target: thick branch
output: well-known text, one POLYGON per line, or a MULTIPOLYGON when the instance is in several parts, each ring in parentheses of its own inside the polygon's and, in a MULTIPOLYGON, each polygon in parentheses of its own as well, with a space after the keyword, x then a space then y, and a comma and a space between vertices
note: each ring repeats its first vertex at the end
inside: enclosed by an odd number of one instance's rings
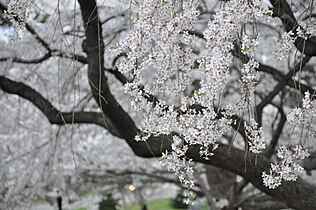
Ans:
POLYGON ((312 36, 305 40, 305 39, 298 36, 297 37, 297 33, 296 29, 300 26, 299 25, 296 19, 290 6, 286 0, 270 0, 270 2, 273 6, 273 16, 275 17, 279 17, 281 20, 286 31, 288 32, 292 31, 296 37, 295 41, 295 45, 297 49, 307 55, 312 56, 316 56, 316 37, 312 36))
MULTIPOLYGON (((263 64, 260 63, 259 66, 258 71, 260 71, 268 73, 272 75, 274 79, 280 82, 281 81, 287 76, 285 75, 278 70, 270 66, 263 64)), ((291 88, 298 89, 303 94, 307 91, 309 91, 311 93, 315 92, 315 90, 313 88, 298 81, 293 79, 291 79, 287 81, 287 85, 291 87, 291 88)))
POLYGON ((39 58, 26 60, 27 59, 15 58, 8 57, 4 58, 0 58, 0 62, 5 61, 11 60, 13 62, 25 64, 36 64, 41 63, 46 60, 50 58, 52 56, 51 53, 52 52, 47 52, 47 53, 43 55, 43 56, 39 58))
POLYGON ((89 82, 93 96, 101 109, 105 115, 109 118, 120 134, 128 143, 131 143, 138 131, 138 130, 133 121, 130 117, 123 109, 118 103, 110 91, 107 83, 107 79, 104 73, 105 70, 104 65, 104 44, 102 36, 102 26, 99 19, 97 9, 96 2, 94 1, 79 0, 79 2, 84 23, 86 40, 82 43, 84 51, 87 53, 88 68, 88 72, 89 82))
POLYGON ((17 95, 32 102, 36 107, 42 111, 42 112, 47 118, 51 124, 63 125, 65 124, 82 123, 95 124, 109 129, 110 132, 115 135, 119 135, 115 130, 108 120, 104 119, 102 113, 94 112, 86 112, 82 111, 78 112, 61 112, 56 109, 52 104, 39 93, 35 90, 21 82, 16 82, 3 76, 0 76, 0 87, 4 92, 17 95))

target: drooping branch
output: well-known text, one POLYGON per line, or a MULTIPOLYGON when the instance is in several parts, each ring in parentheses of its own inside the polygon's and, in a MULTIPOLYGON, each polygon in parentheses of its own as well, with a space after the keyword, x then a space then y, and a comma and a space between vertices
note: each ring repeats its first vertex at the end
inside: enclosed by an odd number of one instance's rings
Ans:
POLYGON ((104 119, 102 113, 96 112, 87 112, 83 111, 75 112, 61 112, 54 107, 50 102, 34 89, 20 82, 16 82, 3 76, 0 76, 0 87, 4 92, 17 95, 32 102, 36 107, 42 111, 42 112, 47 118, 51 124, 63 125, 66 124, 80 123, 95 124, 103 127, 108 129, 113 135, 119 136, 115 129, 107 119, 104 119))

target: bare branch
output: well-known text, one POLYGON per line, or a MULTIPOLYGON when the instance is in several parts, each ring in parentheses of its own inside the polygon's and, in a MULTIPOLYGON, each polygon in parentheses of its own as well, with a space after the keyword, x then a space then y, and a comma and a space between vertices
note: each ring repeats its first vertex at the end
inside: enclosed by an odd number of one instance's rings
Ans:
POLYGON ((93 96, 104 114, 108 117, 119 132, 122 137, 129 142, 133 140, 138 131, 138 130, 132 119, 130 117, 123 109, 118 103, 114 97, 111 93, 104 72, 105 71, 104 64, 104 44, 102 34, 102 26, 98 15, 96 3, 95 1, 89 1, 79 0, 82 15, 85 29, 86 40, 82 43, 84 51, 88 54, 87 62, 88 60, 88 72, 89 82, 93 96))
POLYGON ((306 56, 297 64, 296 64, 294 68, 287 74, 284 77, 275 87, 256 107, 256 108, 258 115, 257 114, 258 120, 258 122, 261 126, 262 120, 262 113, 263 109, 267 104, 271 103, 273 99, 286 85, 291 78, 309 61, 311 57, 310 56, 306 56))
POLYGON ((270 158, 273 154, 276 146, 278 142, 280 136, 283 130, 283 128, 286 122, 286 116, 283 110, 282 106, 280 107, 278 107, 280 115, 280 119, 276 129, 273 133, 273 135, 267 150, 265 153, 265 156, 268 158, 270 158))
POLYGON ((61 112, 55 108, 52 104, 39 93, 30 87, 20 82, 16 82, 3 76, 0 76, 0 86, 3 91, 7 93, 19 95, 21 97, 28 100, 33 103, 36 107, 42 111, 42 112, 47 118, 51 124, 63 125, 66 124, 80 123, 95 124, 108 129, 113 135, 119 136, 115 129, 111 124, 109 120, 103 118, 102 113, 96 112, 86 112, 82 111, 78 112, 61 112))

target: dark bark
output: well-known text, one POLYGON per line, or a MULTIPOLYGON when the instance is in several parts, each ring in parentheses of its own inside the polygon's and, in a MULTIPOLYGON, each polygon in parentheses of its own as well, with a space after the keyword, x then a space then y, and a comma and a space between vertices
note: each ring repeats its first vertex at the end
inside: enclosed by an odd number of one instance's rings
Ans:
POLYGON ((44 114, 51 124, 55 124, 60 125, 78 123, 84 123, 95 124, 103 127, 108 129, 113 135, 120 136, 109 120, 104 118, 101 112, 87 112, 83 111, 73 112, 62 112, 58 110, 46 99, 39 93, 35 90, 28 86, 20 82, 16 82, 3 76, 0 76, 0 87, 4 92, 18 95, 23 98, 28 100, 34 104, 37 108, 41 110, 43 114, 44 114))
POLYGON ((256 107, 257 113, 257 117, 259 126, 261 127, 262 121, 262 116, 264 107, 270 103, 271 103, 275 96, 280 93, 281 89, 282 91, 288 83, 295 74, 300 71, 305 64, 309 61, 311 57, 310 56, 306 56, 300 61, 296 64, 294 68, 287 73, 279 82, 271 92, 267 94, 256 107))
POLYGON ((296 48, 301 52, 309 56, 316 56, 316 37, 312 36, 305 40, 306 39, 297 36, 297 31, 295 30, 299 27, 301 28, 297 20, 294 15, 292 10, 290 6, 286 0, 270 0, 270 2, 273 6, 273 16, 275 17, 279 17, 281 20, 286 31, 288 32, 292 31, 293 32, 295 37, 296 37, 295 44, 296 48))
POLYGON ((88 76, 91 89, 93 95, 96 101, 103 112, 111 121, 123 138, 130 142, 133 140, 138 130, 132 119, 130 117, 123 109, 119 104, 111 93, 104 72, 104 45, 102 35, 102 26, 99 19, 97 10, 96 1, 79 0, 79 2, 84 23, 85 33, 86 39, 83 45, 84 50, 87 54, 88 68, 88 76))

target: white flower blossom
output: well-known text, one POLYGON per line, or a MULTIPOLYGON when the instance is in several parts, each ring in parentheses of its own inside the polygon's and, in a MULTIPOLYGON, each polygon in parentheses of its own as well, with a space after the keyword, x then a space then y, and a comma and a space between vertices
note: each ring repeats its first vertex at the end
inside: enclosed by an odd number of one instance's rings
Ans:
POLYGON ((275 58, 276 58, 279 60, 287 59, 289 56, 290 50, 292 49, 294 41, 295 41, 294 35, 293 31, 288 31, 290 32, 285 32, 283 33, 281 38, 277 43, 276 49, 274 51, 275 58))
POLYGON ((271 164, 271 168, 269 174, 265 172, 262 173, 263 180, 263 184, 270 189, 274 189, 281 185, 282 181, 282 180, 291 181, 296 181, 298 175, 303 172, 303 167, 299 165, 299 162, 309 156, 307 149, 302 149, 304 148, 300 145, 296 145, 293 149, 294 150, 291 150, 285 146, 280 146, 278 150, 277 151, 277 157, 281 160, 275 164, 271 164))
POLYGON ((258 128, 257 126, 258 126, 257 122, 253 119, 251 119, 250 123, 245 123, 245 132, 248 139, 249 149, 249 150, 255 154, 260 154, 266 147, 266 145, 264 140, 262 137, 262 128, 258 128))
POLYGON ((294 123, 295 124, 301 121, 303 116, 302 110, 299 108, 294 108, 287 116, 287 118, 290 123, 294 123))
POLYGON ((15 34, 11 35, 11 41, 16 42, 14 41, 18 41, 20 37, 20 33, 24 31, 27 18, 27 10, 32 1, 28 0, 11 0, 10 2, 9 0, 8 6, 6 11, 4 11, 4 16, 13 24, 14 28, 14 33, 15 34))
POLYGON ((305 92, 304 97, 302 101, 302 107, 300 108, 296 108, 292 109, 290 113, 287 116, 287 118, 290 123, 297 124, 301 124, 308 127, 310 129, 312 129, 313 125, 311 125, 312 118, 316 116, 316 100, 311 100, 311 96, 309 92, 307 92, 309 91, 305 92))

